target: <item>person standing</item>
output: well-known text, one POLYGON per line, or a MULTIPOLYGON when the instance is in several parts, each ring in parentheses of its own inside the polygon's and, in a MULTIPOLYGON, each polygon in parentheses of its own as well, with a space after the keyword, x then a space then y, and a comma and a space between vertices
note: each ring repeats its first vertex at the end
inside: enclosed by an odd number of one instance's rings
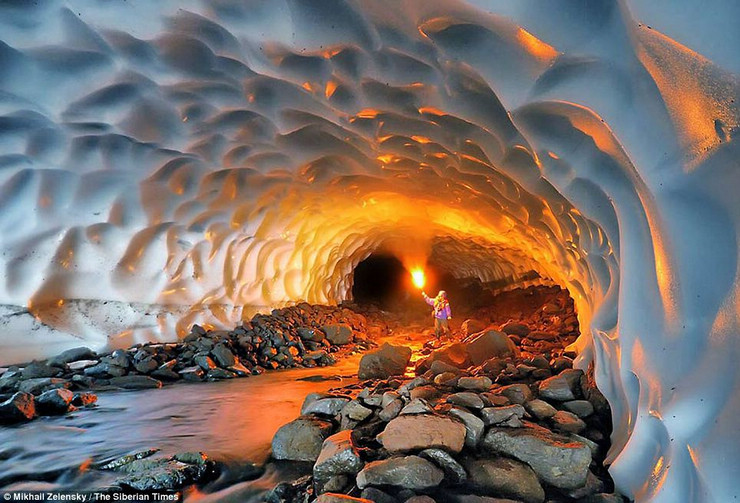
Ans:
POLYGON ((440 339, 442 334, 446 334, 449 338, 452 335, 448 320, 452 319, 451 309, 445 290, 440 290, 437 296, 433 298, 429 297, 426 293, 422 291, 425 302, 433 307, 432 315, 435 321, 434 325, 436 338, 440 339))

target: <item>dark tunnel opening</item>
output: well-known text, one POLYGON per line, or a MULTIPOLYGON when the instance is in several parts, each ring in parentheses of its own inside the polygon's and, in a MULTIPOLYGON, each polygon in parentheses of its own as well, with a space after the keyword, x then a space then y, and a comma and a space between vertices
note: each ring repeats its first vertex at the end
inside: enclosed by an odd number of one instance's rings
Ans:
POLYGON ((409 273, 398 258, 392 255, 380 254, 372 254, 357 265, 354 271, 354 280, 352 290, 352 295, 355 302, 359 304, 374 304, 384 309, 392 309, 408 297, 408 290, 407 286, 409 273))

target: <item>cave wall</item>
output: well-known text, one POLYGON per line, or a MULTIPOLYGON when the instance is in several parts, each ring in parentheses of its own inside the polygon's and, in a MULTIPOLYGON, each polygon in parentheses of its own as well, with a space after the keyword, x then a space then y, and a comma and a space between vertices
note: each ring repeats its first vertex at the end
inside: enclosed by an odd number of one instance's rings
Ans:
POLYGON ((12 363, 83 344, 98 348, 151 340, 173 340, 193 322, 227 327, 256 312, 301 301, 335 303, 350 296, 354 266, 377 250, 389 250, 409 266, 422 265, 437 242, 460 274, 494 281, 537 272, 543 281, 567 286, 575 300, 584 334, 578 342, 581 366, 595 359, 598 383, 612 404, 615 426, 611 472, 620 490, 642 501, 730 501, 739 494, 730 473, 740 462, 735 416, 740 412, 737 335, 739 323, 737 232, 740 220, 738 152, 739 37, 730 20, 740 18, 738 3, 715 0, 699 11, 692 1, 443 1, 237 0, 129 2, 54 0, 0 3, 0 363, 12 363))

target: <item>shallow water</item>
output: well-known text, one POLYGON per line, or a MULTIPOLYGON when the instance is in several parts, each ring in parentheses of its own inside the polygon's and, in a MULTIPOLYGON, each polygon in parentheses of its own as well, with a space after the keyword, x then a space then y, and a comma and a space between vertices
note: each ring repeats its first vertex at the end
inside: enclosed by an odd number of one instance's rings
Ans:
MULTIPOLYGON (((47 488, 84 490, 104 486, 112 481, 111 475, 94 470, 79 470, 91 462, 95 463, 157 446, 165 454, 187 451, 203 451, 214 459, 225 462, 233 467, 250 463, 262 464, 269 458, 271 438, 279 427, 297 417, 306 394, 354 382, 359 355, 354 355, 331 367, 311 369, 294 369, 272 372, 257 376, 220 382, 198 383, 181 383, 150 390, 101 392, 98 396, 98 406, 92 409, 82 409, 66 416, 41 418, 18 426, 0 428, 0 489, 47 488), (325 377, 319 382, 301 380, 309 377, 325 377)), ((239 484, 228 492, 239 491, 240 497, 267 489, 286 476, 284 467, 270 466, 260 482, 239 484)), ((194 492, 189 499, 201 499, 194 492)))

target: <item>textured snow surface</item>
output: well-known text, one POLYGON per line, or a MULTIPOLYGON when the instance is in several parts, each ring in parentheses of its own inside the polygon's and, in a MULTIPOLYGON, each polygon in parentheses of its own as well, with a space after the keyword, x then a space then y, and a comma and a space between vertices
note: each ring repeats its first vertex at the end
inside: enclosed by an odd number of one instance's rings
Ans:
POLYGON ((375 250, 390 250, 410 266, 423 264, 428 256, 452 256, 451 273, 516 284, 536 271, 544 281, 567 286, 576 301, 584 333, 582 365, 595 358, 599 385, 612 403, 615 425, 612 473, 620 490, 642 501, 725 503, 739 498, 740 430, 738 227, 740 221, 738 124, 740 4, 733 0, 588 1, 584 0, 366 1, 317 0, 211 1, 15 0, 0 5, 0 364, 41 356, 84 343, 96 348, 175 338, 194 322, 228 326, 251 313, 300 301, 337 303, 350 295, 353 267, 375 250))

